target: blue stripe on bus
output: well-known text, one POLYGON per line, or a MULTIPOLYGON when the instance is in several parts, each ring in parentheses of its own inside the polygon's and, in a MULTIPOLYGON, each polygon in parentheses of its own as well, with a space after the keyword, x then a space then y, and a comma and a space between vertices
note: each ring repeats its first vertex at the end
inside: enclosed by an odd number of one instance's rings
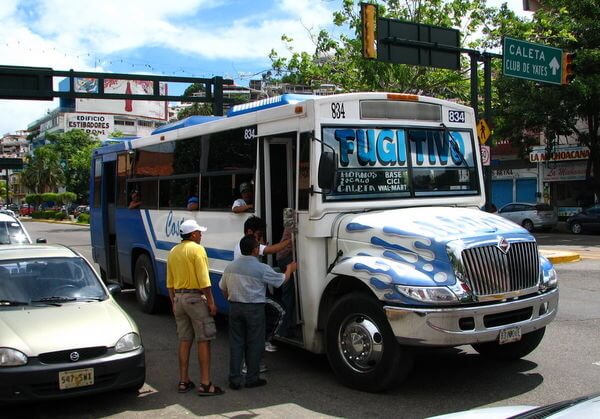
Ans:
MULTIPOLYGON (((218 259, 222 260, 231 261, 234 259, 234 252, 229 250, 205 247, 206 252, 208 257, 212 259, 218 259)), ((154 240, 157 249, 162 250, 170 251, 177 243, 170 242, 164 241, 160 241, 154 240)))

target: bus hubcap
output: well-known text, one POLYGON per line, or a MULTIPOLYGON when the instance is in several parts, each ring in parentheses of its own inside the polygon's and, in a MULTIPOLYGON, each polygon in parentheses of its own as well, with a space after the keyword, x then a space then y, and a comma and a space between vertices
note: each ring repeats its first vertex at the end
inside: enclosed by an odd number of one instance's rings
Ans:
POLYGON ((342 325, 340 329, 339 340, 339 349, 343 359, 353 369, 360 372, 367 372, 375 368, 381 359, 383 352, 383 337, 376 324, 368 318, 363 316, 354 315, 346 320, 342 325))

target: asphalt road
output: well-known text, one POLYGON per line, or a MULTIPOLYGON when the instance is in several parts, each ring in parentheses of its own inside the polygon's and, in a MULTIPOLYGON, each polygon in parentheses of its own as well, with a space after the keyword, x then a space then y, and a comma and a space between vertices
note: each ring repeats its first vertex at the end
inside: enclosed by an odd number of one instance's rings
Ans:
MULTIPOLYGON (((538 349, 524 359, 513 363, 489 361, 479 356, 469 347, 440 350, 419 350, 415 368, 407 380, 395 389, 377 395, 350 390, 337 381, 324 357, 282 344, 278 352, 265 354, 265 360, 271 370, 265 375, 269 384, 261 388, 227 392, 224 396, 208 398, 197 397, 194 393, 180 394, 176 393, 177 373, 175 326, 170 312, 149 316, 138 310, 133 293, 125 292, 117 299, 141 327, 147 357, 147 382, 138 395, 113 393, 82 398, 33 404, 3 411, 2 417, 47 418, 117 417, 122 418, 155 417, 181 418, 198 417, 282 417, 419 418, 480 407, 523 404, 540 405, 600 391, 600 268, 600 260, 590 257, 577 262, 556 265, 560 277, 561 299, 558 317, 547 329, 546 336, 538 349)), ((86 227, 28 222, 27 227, 33 237, 46 237, 48 241, 69 244, 90 258, 89 231, 86 227)), ((213 381, 220 386, 226 384, 228 355, 226 319, 219 319, 219 335, 213 346, 213 381)), ((541 246, 579 246, 597 251, 600 246, 600 236, 571 236, 549 233, 537 236, 541 246)), ((197 373, 197 362, 192 358, 191 372, 197 373)))

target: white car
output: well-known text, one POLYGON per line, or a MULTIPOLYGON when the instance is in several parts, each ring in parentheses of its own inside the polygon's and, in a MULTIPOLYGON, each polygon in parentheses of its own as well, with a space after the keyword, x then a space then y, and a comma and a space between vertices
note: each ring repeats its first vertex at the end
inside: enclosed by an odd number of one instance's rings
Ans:
POLYGON ((540 203, 536 204, 528 203, 514 202, 504 206, 498 210, 497 215, 512 221, 515 223, 520 225, 529 231, 533 231, 535 229, 550 229, 555 227, 558 222, 558 215, 557 211, 548 205, 540 203))
POLYGON ((78 253, 65 246, 30 244, 0 246, 0 403, 4 403, 78 396, 118 389, 138 390, 145 382, 145 353, 138 327, 125 311, 117 304, 112 295, 121 291, 118 284, 105 286, 90 264, 78 253))
POLYGON ((516 419, 537 419, 545 418, 550 419, 554 418, 559 419, 596 419, 600 417, 600 394, 596 394, 559 402, 539 407, 535 406, 508 406, 476 409, 432 417, 428 419, 503 419, 507 418, 516 419))
POLYGON ((28 244, 32 243, 31 239, 23 225, 17 218, 6 213, 2 210, 0 213, 0 245, 9 244, 28 244))

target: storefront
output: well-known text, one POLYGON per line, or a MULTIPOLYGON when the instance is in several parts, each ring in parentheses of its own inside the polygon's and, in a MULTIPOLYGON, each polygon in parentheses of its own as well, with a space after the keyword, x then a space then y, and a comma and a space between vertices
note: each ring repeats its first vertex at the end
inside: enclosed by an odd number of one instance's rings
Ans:
POLYGON ((563 219, 594 203, 595 198, 586 181, 586 172, 589 155, 589 148, 580 146, 556 147, 549 157, 545 146, 534 147, 529 155, 530 162, 537 164, 538 176, 538 190, 542 191, 542 201, 558 208, 559 218, 563 219))
POLYGON ((538 175, 537 168, 507 168, 503 169, 492 169, 492 201, 498 209, 505 205, 512 202, 519 202, 534 203, 538 202, 538 175))

